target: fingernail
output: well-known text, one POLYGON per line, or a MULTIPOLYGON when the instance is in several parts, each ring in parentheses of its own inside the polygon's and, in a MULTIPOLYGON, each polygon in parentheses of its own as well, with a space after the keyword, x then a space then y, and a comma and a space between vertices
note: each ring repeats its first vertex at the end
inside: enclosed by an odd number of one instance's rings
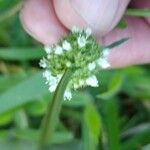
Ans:
POLYGON ((71 4, 73 8, 87 23, 90 26, 95 30, 101 33, 102 34, 104 34, 109 31, 109 29, 113 21, 116 11, 118 8, 118 0, 109 0, 105 1, 99 0, 70 0, 71 4))

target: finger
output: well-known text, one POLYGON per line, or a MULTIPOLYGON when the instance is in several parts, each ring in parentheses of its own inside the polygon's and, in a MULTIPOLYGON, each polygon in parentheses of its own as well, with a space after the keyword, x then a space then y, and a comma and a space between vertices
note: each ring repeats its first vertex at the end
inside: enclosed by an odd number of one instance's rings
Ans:
POLYGON ((122 16, 130 0, 84 0, 80 1, 82 0, 53 0, 56 13, 58 17, 61 21, 67 28, 71 29, 73 25, 76 25, 82 27, 86 26, 90 26, 94 31, 96 33, 101 36, 105 34, 114 28, 114 27, 118 22, 122 16))
POLYGON ((120 67, 137 64, 149 63, 150 61, 150 45, 149 41, 150 37, 150 30, 148 24, 142 19, 131 17, 130 17, 126 19, 127 24, 127 28, 123 29, 124 30, 118 29, 113 30, 109 35, 108 35, 103 39, 103 43, 106 45, 112 42, 113 41, 115 41, 125 37, 130 37, 130 38, 127 42, 120 46, 111 50, 110 54, 108 58, 112 68, 120 67))
POLYGON ((57 18, 54 12, 53 6, 51 0, 28 0, 26 1, 25 1, 23 9, 22 9, 20 17, 25 30, 36 39, 41 42, 45 44, 52 44, 56 43, 59 38, 66 32, 66 30, 61 24, 57 18))
MULTIPOLYGON (((24 7, 21 12, 21 19, 24 27, 27 32, 38 40, 45 44, 52 44, 56 42, 65 32, 65 30, 61 24, 58 20, 54 12, 53 6, 52 5, 52 1, 48 0, 43 0, 45 1, 39 0, 28 0, 27 2, 26 0, 24 7)), ((64 6, 60 9, 59 9, 62 14, 62 19, 59 17, 60 21, 64 20, 65 16, 69 16, 66 20, 66 24, 64 25, 70 25, 70 29, 73 25, 86 26, 87 26, 87 24, 85 20, 73 9, 72 4, 68 3, 70 1, 65 1, 65 4, 63 0, 59 1, 58 5, 57 3, 56 5, 57 0, 54 1, 54 2, 57 14, 58 14, 58 9, 60 6, 64 6)), ((119 17, 115 17, 113 13, 114 18, 118 18, 114 22, 117 22, 118 19, 121 15, 122 13, 129 0, 125 0, 119 6, 121 0, 115 0, 113 5, 110 0, 108 0, 107 4, 105 4, 105 9, 103 9, 103 12, 100 17, 102 22, 101 24, 97 23, 97 28, 99 24, 100 26, 98 29, 99 32, 95 31, 100 35, 103 34, 112 28, 114 25, 111 24, 111 20, 109 23, 109 19, 104 19, 107 18, 112 14, 110 13, 105 17, 102 17, 105 12, 104 11, 111 12, 109 10, 110 6, 112 10, 114 8, 110 5, 114 6, 115 5, 117 9, 117 7, 116 3, 119 1, 118 5, 119 5, 118 13, 116 9, 116 15, 119 17), (109 9, 107 11, 106 8, 108 8, 109 9), (110 1, 111 4, 109 4, 109 1, 110 1), (125 3, 126 5, 122 5, 125 3), (124 7, 123 8, 123 9, 120 8, 124 7)), ((94 18, 99 21, 97 17, 94 17, 95 13, 97 12, 102 12, 99 9, 103 8, 102 0, 98 0, 100 1, 99 3, 101 7, 98 7, 94 13, 93 11, 92 15, 94 18)), ((88 6, 86 10, 89 12, 93 9, 94 9, 94 6, 90 7, 88 6)), ((86 2, 82 1, 83 5, 80 5, 83 7, 85 3, 86 2)), ((92 24, 92 27, 96 30, 94 27, 92 24)))

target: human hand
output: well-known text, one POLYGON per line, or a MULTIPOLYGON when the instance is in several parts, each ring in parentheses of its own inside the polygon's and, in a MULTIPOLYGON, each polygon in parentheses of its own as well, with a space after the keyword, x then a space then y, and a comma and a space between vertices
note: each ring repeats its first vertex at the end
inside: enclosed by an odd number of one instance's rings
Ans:
MULTIPOLYGON (((112 68, 121 67, 129 65, 137 64, 150 63, 150 18, 144 18, 126 17, 127 28, 123 29, 113 29, 116 25, 124 13, 128 4, 130 0, 81 0, 83 1, 77 0, 26 0, 21 13, 21 20, 26 31, 36 39, 44 44, 48 44, 50 45, 56 43, 58 39, 66 33, 70 29, 75 25, 81 27, 91 27, 98 41, 102 44, 107 45, 115 41, 125 37, 130 37, 131 39, 125 44, 111 50, 110 54, 108 58, 110 64, 112 68)), ((132 0, 131 5, 136 8, 150 8, 150 0, 132 0)))

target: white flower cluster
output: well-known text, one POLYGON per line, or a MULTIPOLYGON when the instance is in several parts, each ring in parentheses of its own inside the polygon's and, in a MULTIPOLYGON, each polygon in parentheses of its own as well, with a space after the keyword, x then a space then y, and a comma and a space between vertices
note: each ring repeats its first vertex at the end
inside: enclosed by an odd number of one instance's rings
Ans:
POLYGON ((93 75, 93 74, 98 67, 105 68, 109 67, 110 65, 107 60, 109 52, 109 49, 104 49, 103 51, 99 48, 97 43, 92 39, 91 33, 92 33, 90 28, 85 29, 87 30, 82 30, 76 27, 73 27, 71 32, 70 37, 64 38, 59 44, 54 47, 51 47, 47 45, 45 46, 45 50, 47 54, 47 58, 43 58, 40 62, 40 66, 45 69, 44 74, 43 72, 43 77, 46 78, 46 84, 48 84, 50 92, 54 92, 63 74, 66 69, 67 68, 71 68, 72 66, 76 66, 76 68, 80 68, 75 72, 75 74, 69 84, 64 94, 64 100, 70 100, 72 97, 71 89, 77 89, 81 87, 87 86, 98 87, 98 81, 95 75, 93 75), (89 52, 94 54, 88 54, 89 52), (91 49, 87 49, 86 46, 89 48, 91 49))

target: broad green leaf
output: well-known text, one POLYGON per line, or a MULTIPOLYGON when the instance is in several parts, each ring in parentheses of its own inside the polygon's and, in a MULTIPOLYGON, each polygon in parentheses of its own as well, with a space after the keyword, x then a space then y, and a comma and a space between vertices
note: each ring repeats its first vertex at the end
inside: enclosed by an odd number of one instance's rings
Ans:
MULTIPOLYGON (((39 130, 30 129, 27 129, 23 130, 18 130, 14 131, 13 135, 15 136, 13 137, 19 138, 17 139, 29 141, 38 142, 39 138, 39 130)), ((53 138, 52 139, 52 144, 59 144, 69 142, 73 140, 73 136, 72 133, 71 133, 67 131, 56 131, 54 134, 53 138)))
POLYGON ((48 103, 43 100, 44 99, 39 99, 39 100, 29 103, 26 108, 27 112, 32 116, 37 116, 45 114, 45 111, 46 113, 48 103))
POLYGON ((44 83, 44 78, 43 80, 42 73, 40 72, 38 72, 28 79, 18 84, 4 92, 5 93, 0 94, 0 114, 7 112, 18 107, 20 107, 28 103, 40 98, 49 93, 47 87, 44 83))
MULTIPOLYGON (((4 141, 0 141, 0 148, 3 150, 39 150, 38 145, 37 147, 37 143, 33 142, 26 141, 16 140, 18 141, 12 140, 6 140, 4 141)), ((74 140, 73 141, 66 143, 55 145, 56 144, 47 146, 41 150, 82 150, 81 143, 80 141, 74 140)))
POLYGON ((145 145, 143 148, 142 146, 142 150, 150 150, 150 144, 145 145))
POLYGON ((11 141, 12 140, 7 140, 3 141, 5 140, 0 140, 0 148, 3 150, 37 150, 37 147, 35 143, 27 142, 28 141, 23 141, 13 142, 13 140, 11 141))
POLYGON ((9 88, 26 79, 28 78, 26 77, 29 77, 28 73, 15 73, 17 74, 2 75, 0 75, 0 94, 9 88))
POLYGON ((79 107, 84 106, 89 103, 91 103, 92 99, 93 100, 89 93, 82 92, 76 91, 77 92, 73 92, 73 96, 71 101, 65 101, 62 103, 66 106, 73 107, 79 107))
POLYGON ((41 57, 45 56, 45 53, 43 49, 38 47, 36 48, 0 48, 0 57, 1 59, 10 60, 16 60, 20 61, 27 60, 33 60, 43 58, 41 57))
POLYGON ((14 114, 15 113, 9 112, 5 113, 0 115, 0 126, 5 125, 9 123, 13 120, 14 114))
POLYGON ((120 90, 124 80, 124 78, 122 74, 117 74, 115 75, 114 75, 110 82, 108 86, 108 90, 107 91, 103 93, 98 95, 97 97, 103 99, 107 99, 111 98, 117 94, 120 90))

